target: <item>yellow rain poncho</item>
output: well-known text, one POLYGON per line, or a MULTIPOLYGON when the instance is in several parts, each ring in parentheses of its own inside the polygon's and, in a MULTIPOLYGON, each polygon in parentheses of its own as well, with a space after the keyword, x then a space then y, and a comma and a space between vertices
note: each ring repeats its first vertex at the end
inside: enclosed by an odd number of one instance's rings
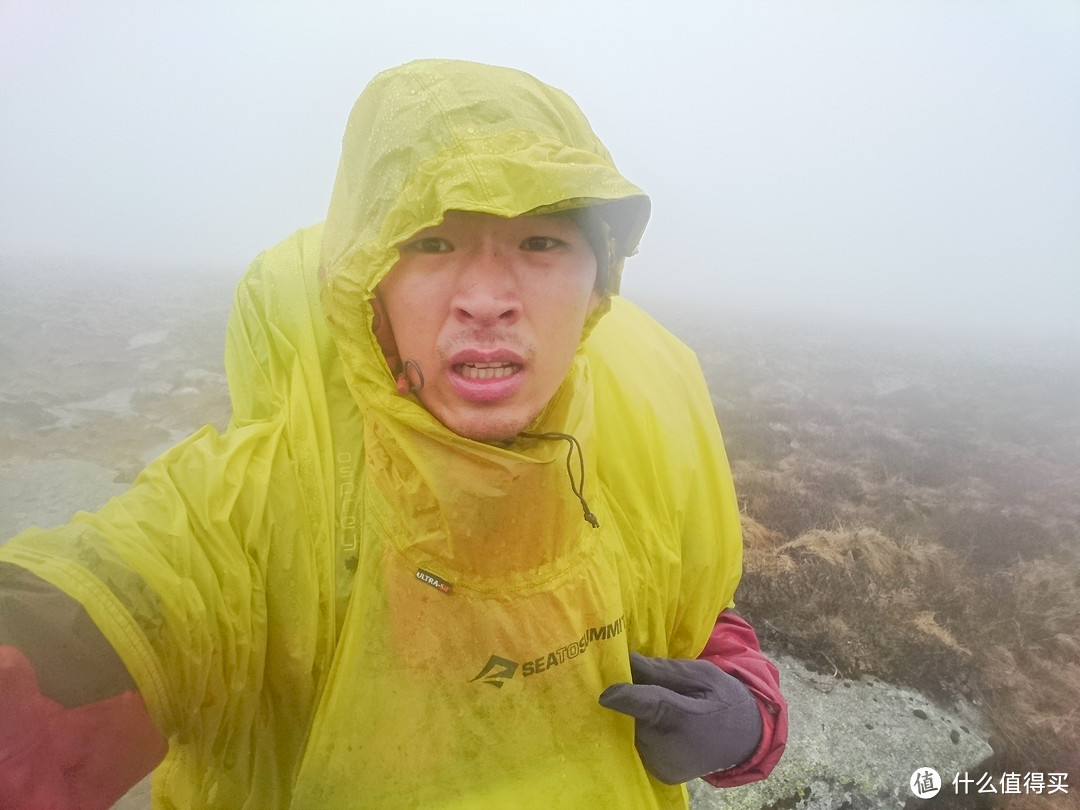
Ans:
POLYGON ((623 257, 633 252, 648 215, 648 199, 622 178, 572 100, 522 73, 467 63, 426 61, 385 72, 372 82, 352 112, 327 222, 297 234, 258 258, 239 287, 227 338, 226 361, 235 412, 227 433, 204 429, 151 464, 128 493, 56 530, 25 532, 0 550, 0 558, 22 565, 78 599, 122 657, 171 747, 153 782, 155 807, 228 809, 397 807, 642 808, 685 806, 686 791, 651 779, 635 751, 633 719, 596 704, 605 686, 630 679, 628 653, 691 658, 701 651, 719 611, 730 605, 742 563, 737 507, 710 399, 693 354, 634 306, 615 299, 623 257), (475 442, 450 433, 412 397, 400 396, 372 330, 372 291, 397 259, 396 245, 455 209, 509 216, 596 204, 610 228, 611 263, 601 304, 564 383, 530 431, 570 433, 580 443, 580 454, 565 441, 520 438, 506 447, 475 442), (583 461, 585 497, 600 526, 591 527, 573 490, 583 461))

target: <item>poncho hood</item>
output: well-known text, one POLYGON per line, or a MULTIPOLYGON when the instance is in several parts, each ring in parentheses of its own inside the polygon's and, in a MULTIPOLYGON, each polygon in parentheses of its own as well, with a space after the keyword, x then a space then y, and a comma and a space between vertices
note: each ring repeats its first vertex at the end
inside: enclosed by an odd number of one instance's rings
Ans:
POLYGON ((448 210, 482 212, 507 217, 596 206, 610 230, 609 265, 603 297, 594 319, 607 309, 609 297, 618 291, 623 258, 633 254, 649 217, 650 201, 640 189, 624 179, 578 107, 569 96, 521 71, 461 61, 420 60, 383 72, 372 80, 353 107, 343 140, 342 153, 324 231, 320 267, 322 305, 330 328, 344 360, 348 382, 358 400, 367 401, 375 389, 394 394, 394 382, 372 333, 371 301, 376 287, 398 259, 397 246, 421 230, 440 223, 448 210))
POLYGON ((372 479, 386 498, 386 516, 406 515, 405 525, 393 531, 419 565, 429 565, 482 587, 488 579, 504 589, 515 572, 547 577, 574 561, 586 503, 573 490, 596 472, 588 441, 592 431, 592 397, 586 361, 579 354, 554 398, 530 427, 531 432, 572 435, 577 443, 520 438, 506 446, 485 444, 460 437, 441 425, 414 396, 402 397, 373 332, 372 300, 377 286, 399 258, 397 246, 424 229, 440 223, 448 210, 460 210, 509 217, 595 206, 607 228, 607 268, 601 300, 582 333, 586 335, 617 293, 623 260, 635 250, 649 215, 650 202, 641 190, 623 178, 577 105, 565 94, 520 71, 459 61, 425 60, 386 71, 372 80, 353 108, 343 140, 342 154, 324 231, 320 269, 322 307, 343 362, 346 381, 364 416, 372 479), (566 454, 583 452, 585 459, 571 458, 568 472, 566 454))

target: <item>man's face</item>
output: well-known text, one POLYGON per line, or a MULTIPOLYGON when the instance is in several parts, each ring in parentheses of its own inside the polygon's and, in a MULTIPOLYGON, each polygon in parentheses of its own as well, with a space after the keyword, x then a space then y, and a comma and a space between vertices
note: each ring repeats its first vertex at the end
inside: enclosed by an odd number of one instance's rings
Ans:
POLYGON ((378 287, 376 306, 384 311, 393 337, 381 331, 379 337, 392 366, 412 360, 422 370, 424 385, 417 394, 426 408, 448 428, 465 437, 483 441, 511 440, 539 414, 560 386, 572 362, 586 319, 598 300, 594 287, 597 270, 596 257, 581 230, 565 215, 526 216, 509 219, 481 213, 449 211, 443 223, 421 232, 399 247, 400 258, 378 287))

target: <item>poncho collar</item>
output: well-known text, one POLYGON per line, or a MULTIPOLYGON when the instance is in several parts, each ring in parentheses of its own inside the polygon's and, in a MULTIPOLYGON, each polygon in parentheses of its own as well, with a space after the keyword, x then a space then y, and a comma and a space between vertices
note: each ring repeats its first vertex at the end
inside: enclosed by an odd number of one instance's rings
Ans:
MULTIPOLYGON (((574 490, 574 480, 583 471, 583 493, 593 510, 603 511, 597 480, 593 443, 592 391, 585 359, 579 357, 556 397, 536 423, 537 432, 559 432, 574 436, 576 447, 557 439, 521 438, 504 446, 473 441, 453 434, 437 423, 418 430, 412 421, 384 413, 370 413, 365 426, 367 468, 379 524, 389 540, 419 571, 429 572, 454 585, 488 593, 540 585, 573 566, 590 549, 594 528, 584 517, 582 504, 574 490)), ((405 408, 415 408, 426 413, 418 404, 402 401, 405 408)))

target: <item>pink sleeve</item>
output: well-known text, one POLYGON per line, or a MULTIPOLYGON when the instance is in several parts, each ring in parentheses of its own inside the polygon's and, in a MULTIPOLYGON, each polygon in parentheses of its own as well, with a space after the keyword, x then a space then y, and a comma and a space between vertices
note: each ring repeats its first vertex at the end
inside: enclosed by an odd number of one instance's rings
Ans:
POLYGON ((733 768, 703 776, 704 780, 716 787, 732 787, 764 779, 770 774, 780 759, 786 746, 788 729, 788 712, 786 702, 781 692, 777 667, 762 653, 756 633, 748 623, 734 612, 726 610, 719 615, 711 636, 699 658, 710 661, 748 686, 759 705, 763 723, 761 741, 754 753, 744 762, 733 768))

